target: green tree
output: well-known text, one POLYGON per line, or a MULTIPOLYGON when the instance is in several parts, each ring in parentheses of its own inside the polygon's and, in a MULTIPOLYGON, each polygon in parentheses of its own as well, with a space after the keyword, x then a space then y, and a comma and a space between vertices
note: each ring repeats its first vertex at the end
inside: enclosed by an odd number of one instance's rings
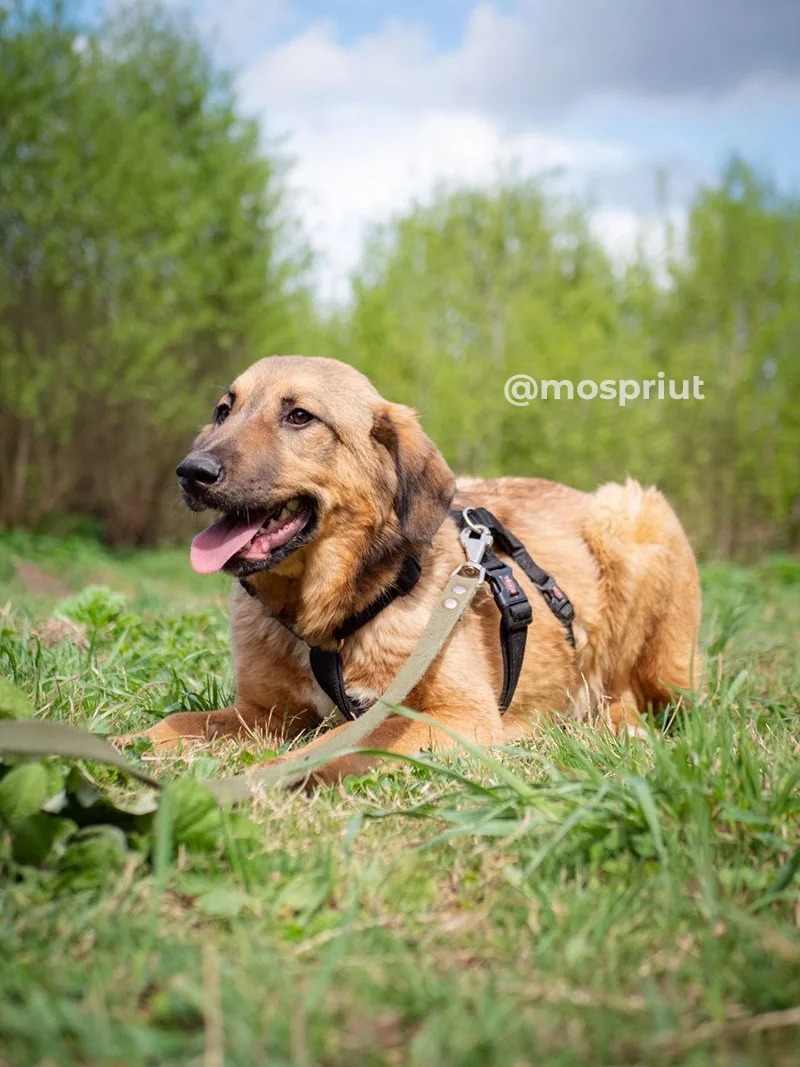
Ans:
POLYGON ((509 178, 494 190, 442 191, 430 206, 419 207, 373 236, 355 280, 355 300, 348 340, 355 359, 387 392, 414 404, 456 468, 464 472, 536 474, 588 485, 625 467, 627 440, 635 437, 636 411, 579 399, 536 399, 527 409, 510 406, 504 398, 503 385, 512 374, 526 373, 539 380, 618 378, 640 364, 639 321, 620 315, 620 286, 606 254, 590 233, 585 215, 576 206, 559 202, 535 182, 509 178))
POLYGON ((90 32, 82 32, 65 5, 20 4, 0 15, 0 428, 0 522, 35 524, 51 513, 73 511, 96 516, 112 541, 150 541, 164 525, 163 491, 198 418, 198 397, 205 403, 248 361, 267 352, 294 347, 308 304, 302 282, 306 251, 291 241, 283 191, 283 163, 260 152, 258 126, 238 116, 228 78, 216 68, 188 26, 159 7, 127 7, 90 32))
POLYGON ((509 178, 492 190, 441 191, 429 205, 418 205, 372 235, 354 280, 355 301, 349 317, 340 316, 330 334, 333 350, 356 362, 389 395, 415 405, 457 471, 481 474, 517 473, 548 477, 589 489, 603 481, 631 476, 661 485, 675 503, 701 551, 736 556, 792 544, 793 514, 800 512, 800 364, 796 357, 800 335, 800 214, 796 200, 781 194, 744 164, 734 160, 717 187, 700 191, 691 209, 686 244, 672 252, 665 278, 643 256, 627 270, 616 270, 592 235, 584 212, 549 195, 540 183, 509 178), (613 401, 536 399, 526 408, 511 407, 502 396, 505 379, 522 372, 538 380, 653 380, 704 381, 705 400, 634 401, 623 407, 613 401))
POLYGON ((661 363, 673 377, 702 376, 707 400, 688 418, 682 410, 674 411, 672 424, 660 427, 674 443, 674 452, 659 474, 664 484, 685 501, 701 544, 722 556, 747 555, 771 546, 790 546, 792 513, 800 498, 800 238, 800 201, 779 191, 739 159, 732 160, 717 187, 700 191, 691 209, 685 252, 671 263, 671 286, 656 331, 661 363))

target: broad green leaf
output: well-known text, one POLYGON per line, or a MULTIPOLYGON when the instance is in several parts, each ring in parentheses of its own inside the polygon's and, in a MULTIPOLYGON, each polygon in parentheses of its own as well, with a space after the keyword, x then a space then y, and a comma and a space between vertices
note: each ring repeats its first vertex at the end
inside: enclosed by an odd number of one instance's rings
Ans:
POLYGON ((194 903, 202 913, 210 917, 221 918, 234 918, 244 909, 248 906, 248 899, 246 895, 236 890, 223 886, 219 886, 197 897, 194 903))
POLYGON ((12 828, 12 855, 17 863, 32 866, 41 866, 48 857, 56 843, 65 839, 76 829, 76 825, 70 820, 39 812, 15 822, 12 828))
POLYGON ((45 765, 41 763, 24 763, 13 768, 0 781, 0 819, 10 824, 16 820, 25 818, 39 811, 47 799, 51 778, 45 765))
POLYGON ((273 903, 273 910, 278 917, 302 916, 306 917, 318 910, 328 897, 330 890, 330 880, 325 871, 310 871, 295 875, 280 890, 273 903))
POLYGON ((0 719, 25 720, 32 719, 35 713, 32 703, 25 694, 6 678, 0 676, 0 719))
POLYGON ((125 834, 114 826, 98 826, 83 829, 76 833, 56 863, 58 889, 84 888, 104 885, 123 868, 127 853, 127 844, 125 834))
POLYGON ((215 799, 207 787, 198 781, 186 778, 173 783, 164 792, 169 795, 163 799, 161 803, 168 803, 170 807, 173 840, 176 845, 184 845, 192 851, 207 851, 213 849, 221 842, 222 822, 221 811, 215 799))

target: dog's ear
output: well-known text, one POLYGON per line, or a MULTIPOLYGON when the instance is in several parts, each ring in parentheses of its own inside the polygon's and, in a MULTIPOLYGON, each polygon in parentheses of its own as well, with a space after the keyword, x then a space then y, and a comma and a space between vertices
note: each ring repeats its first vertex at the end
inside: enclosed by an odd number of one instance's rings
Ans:
POLYGON ((455 492, 455 479, 439 450, 422 429, 416 412, 411 408, 397 404, 386 404, 375 413, 372 435, 377 443, 387 449, 394 462, 397 480, 394 508, 399 520, 403 536, 411 543, 430 544, 446 516, 455 492))

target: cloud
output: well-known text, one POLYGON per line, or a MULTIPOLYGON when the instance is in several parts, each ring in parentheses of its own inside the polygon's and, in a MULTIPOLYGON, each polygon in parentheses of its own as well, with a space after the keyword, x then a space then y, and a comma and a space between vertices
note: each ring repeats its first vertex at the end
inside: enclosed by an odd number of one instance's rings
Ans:
MULTIPOLYGON (((461 40, 452 50, 437 50, 427 27, 397 18, 343 45, 334 19, 323 19, 260 51, 238 80, 244 108, 258 115, 271 136, 289 131, 288 150, 296 159, 293 181, 305 223, 319 252, 322 293, 337 298, 348 294, 347 274, 358 260, 366 228, 426 197, 437 182, 487 183, 513 161, 527 174, 560 167, 563 190, 590 195, 596 206, 595 229, 617 259, 627 260, 641 235, 645 248, 662 249, 664 227, 658 216, 655 191, 660 170, 670 170, 670 208, 680 216, 697 183, 708 175, 709 157, 700 134, 691 146, 683 135, 686 116, 719 114, 731 101, 756 115, 765 101, 786 100, 793 80, 800 84, 800 3, 765 0, 520 0, 513 10, 479 2, 467 16, 461 40), (604 138, 569 134, 571 117, 588 114, 593 107, 613 116, 618 132, 604 138), (659 120, 671 125, 672 137, 657 128, 659 120)), ((231 0, 245 9, 255 0, 231 0)), ((283 0, 269 0, 280 14, 283 0)))
POLYGON ((509 132, 490 117, 465 111, 388 108, 378 103, 335 105, 313 115, 295 114, 288 146, 296 160, 292 181, 305 224, 320 255, 319 274, 323 296, 339 300, 348 294, 348 274, 358 262, 367 228, 405 210, 414 199, 424 200, 439 183, 489 184, 512 165, 524 173, 562 172, 561 188, 578 189, 583 177, 599 169, 615 168, 623 172, 632 159, 628 148, 592 141, 568 140, 540 130, 509 132))
MULTIPOLYGON (((280 33, 297 27, 297 13, 292 0, 192 0, 162 0, 166 5, 189 16, 205 41, 209 43, 217 56, 227 67, 239 68, 257 60, 273 44, 280 33)), ((107 0, 108 4, 124 6, 127 0, 107 0)))
POLYGON ((506 117, 547 119, 592 96, 614 94, 660 98, 678 96, 717 98, 750 81, 782 83, 800 81, 800 4, 787 0, 613 0, 522 0, 511 13, 487 4, 478 4, 469 15, 461 44, 452 52, 436 52, 425 28, 392 19, 378 34, 366 35, 346 47, 338 43, 333 20, 319 22, 268 53, 249 72, 275 106, 318 102, 321 98, 342 104, 367 99, 393 106, 428 106, 478 110, 506 117))
POLYGON ((750 80, 797 81, 800 76, 800 5, 787 0, 595 0, 522 0, 514 14, 504 14, 485 4, 474 9, 460 52, 448 61, 454 91, 502 112, 551 114, 596 94, 616 94, 660 98, 673 96, 712 97, 724 95, 750 80))

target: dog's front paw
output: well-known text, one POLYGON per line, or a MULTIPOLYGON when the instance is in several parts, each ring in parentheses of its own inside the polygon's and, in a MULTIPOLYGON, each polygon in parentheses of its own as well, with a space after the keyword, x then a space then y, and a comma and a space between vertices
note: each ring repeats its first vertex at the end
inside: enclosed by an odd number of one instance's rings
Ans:
POLYGON ((111 738, 111 743, 120 750, 130 747, 139 740, 145 739, 150 741, 154 750, 160 753, 179 749, 189 743, 207 742, 211 736, 208 727, 211 716, 209 713, 198 713, 188 712, 170 715, 146 730, 111 738))

